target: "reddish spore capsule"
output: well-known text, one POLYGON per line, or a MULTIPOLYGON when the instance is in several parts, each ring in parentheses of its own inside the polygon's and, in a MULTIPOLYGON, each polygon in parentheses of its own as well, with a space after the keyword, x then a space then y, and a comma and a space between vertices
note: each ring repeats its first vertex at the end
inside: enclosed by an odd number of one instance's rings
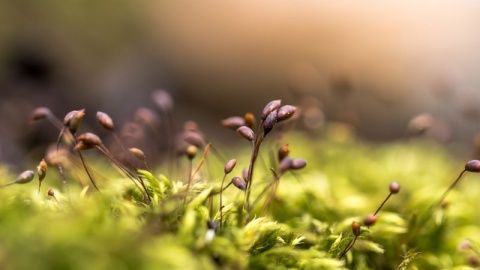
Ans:
POLYGON ((469 160, 465 165, 465 170, 471 172, 480 172, 480 160, 469 160))
POLYGON ((370 216, 365 217, 364 221, 364 225, 367 226, 371 226, 375 224, 378 218, 374 215, 370 215, 370 216))
POLYGON ((355 236, 359 236, 361 232, 361 228, 359 223, 355 221, 353 221, 351 226, 352 228, 352 232, 355 236))
POLYGON ((389 187, 390 192, 393 194, 397 194, 400 190, 400 184, 396 182, 392 182, 389 187))

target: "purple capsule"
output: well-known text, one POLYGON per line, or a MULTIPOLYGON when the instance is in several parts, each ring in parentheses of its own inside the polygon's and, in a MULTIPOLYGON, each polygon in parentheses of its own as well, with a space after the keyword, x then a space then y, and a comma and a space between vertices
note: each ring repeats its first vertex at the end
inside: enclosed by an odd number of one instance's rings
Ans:
POLYGON ((79 141, 75 144, 74 149, 76 151, 82 151, 92 149, 96 147, 93 145, 88 145, 81 141, 79 141))
POLYGON ((49 109, 45 107, 39 107, 35 109, 33 109, 35 110, 31 113, 29 122, 32 123, 38 120, 40 120, 48 117, 52 114, 50 110, 51 109, 49 109))
POLYGON ((157 90, 152 93, 152 99, 157 106, 162 110, 165 112, 170 112, 173 110, 174 104, 173 100, 171 96, 167 91, 163 90, 159 89, 161 90, 157 90))
POLYGON ((145 156, 144 152, 141 149, 133 147, 131 148, 129 148, 128 151, 139 160, 141 161, 145 161, 145 156))
POLYGON ((378 218, 376 218, 378 217, 374 215, 370 215, 366 217, 365 217, 364 221, 364 225, 367 226, 371 226, 375 224, 378 218))
POLYGON ((233 159, 229 160, 226 164, 224 168, 224 172, 225 174, 229 174, 234 168, 236 165, 236 159, 233 159))
POLYGON ((467 162, 465 166, 465 170, 471 172, 480 172, 480 161, 478 160, 471 160, 467 162))
POLYGON ((390 192, 393 194, 397 194, 400 190, 401 187, 399 183, 395 182, 392 182, 389 187, 390 192))
POLYGON ((102 143, 101 139, 96 135, 92 133, 88 132, 86 133, 84 133, 76 137, 76 138, 79 142, 83 142, 86 145, 90 146, 94 146, 101 145, 102 143))
POLYGON ((237 129, 237 133, 238 133, 243 137, 248 140, 251 141, 253 140, 255 135, 253 130, 246 126, 242 126, 237 129))
POLYGON ((101 126, 107 130, 109 131, 113 131, 114 130, 114 126, 113 121, 109 115, 103 112, 99 111, 98 111, 96 115, 97 120, 100 125, 101 126))
POLYGON ((194 145, 198 148, 203 148, 206 144, 206 142, 202 135, 195 131, 188 130, 181 133, 181 139, 190 144, 194 145))
POLYGON ((264 121, 263 125, 264 135, 265 136, 270 133, 277 121, 277 111, 272 111, 266 118, 264 121))
POLYGON ((283 106, 278 109, 277 117, 277 121, 283 121, 288 119, 292 117, 295 113, 297 109, 295 106, 287 105, 283 106))
POLYGON ((302 158, 296 158, 292 160, 291 165, 291 169, 297 170, 300 169, 304 168, 307 164, 306 160, 302 158))
POLYGON ((237 177, 233 177, 231 181, 232 184, 239 189, 245 191, 247 187, 247 185, 245 181, 240 177, 236 176, 237 177))
POLYGON ((264 108, 261 115, 261 120, 265 120, 270 113, 277 110, 281 105, 281 101, 280 99, 278 100, 274 100, 269 102, 264 108))
POLYGON ((280 163, 280 172, 282 173, 287 171, 291 169, 292 163, 292 158, 291 158, 287 156, 282 159, 280 163))
POLYGON ((247 182, 249 181, 248 176, 248 169, 246 168, 245 167, 242 171, 242 175, 244 180, 247 182))
POLYGON ((221 124, 225 127, 236 130, 237 129, 242 126, 246 126, 245 119, 242 117, 237 116, 233 116, 222 120, 221 124))
POLYGON ((75 134, 79 127, 83 118, 85 115, 85 109, 81 109, 83 110, 75 110, 68 113, 64 118, 64 124, 69 130, 72 134, 75 134))
POLYGON ((32 170, 28 170, 23 172, 16 178, 15 183, 20 184, 24 184, 28 183, 32 181, 34 177, 34 172, 32 170))

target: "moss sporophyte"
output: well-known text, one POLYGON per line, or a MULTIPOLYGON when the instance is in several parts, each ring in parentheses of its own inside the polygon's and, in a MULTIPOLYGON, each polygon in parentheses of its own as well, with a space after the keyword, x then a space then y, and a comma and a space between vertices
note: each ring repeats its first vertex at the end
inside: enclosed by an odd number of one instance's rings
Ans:
POLYGON ((313 132, 311 122, 319 117, 318 106, 311 102, 304 106, 284 105, 279 98, 268 102, 258 114, 250 112, 225 118, 220 124, 238 134, 238 142, 246 147, 222 144, 210 139, 210 130, 203 130, 197 122, 187 121, 177 130, 174 101, 166 90, 157 90, 152 93, 152 107, 140 107, 123 123, 102 110, 92 114, 86 109, 71 110, 60 121, 48 107, 35 108, 27 121, 32 125, 39 125, 41 121, 47 121, 60 133, 51 139, 52 145, 45 148, 45 155, 32 157, 34 169, 10 173, 18 167, 0 165, 3 199, 0 208, 3 235, 0 247, 0 269, 71 269, 102 268, 149 269, 153 266, 168 269, 453 269, 479 266, 480 223, 476 215, 480 182, 472 180, 464 190, 459 182, 480 173, 480 161, 474 159, 465 163, 459 174, 455 171, 453 158, 445 148, 424 136, 434 124, 432 116, 424 114, 412 119, 407 128, 407 140, 390 144, 372 144, 355 137, 354 128, 347 123, 315 121, 317 129, 313 132), (307 131, 286 132, 297 125, 297 120, 304 121, 307 131), (26 263, 40 256, 48 258, 32 266, 26 263), (98 132, 87 124, 90 118, 96 120, 98 132), (25 247, 25 238, 35 242, 35 248, 25 247), (445 187, 452 175, 458 175, 453 182, 445 187), (31 185, 36 175, 39 183, 31 185))

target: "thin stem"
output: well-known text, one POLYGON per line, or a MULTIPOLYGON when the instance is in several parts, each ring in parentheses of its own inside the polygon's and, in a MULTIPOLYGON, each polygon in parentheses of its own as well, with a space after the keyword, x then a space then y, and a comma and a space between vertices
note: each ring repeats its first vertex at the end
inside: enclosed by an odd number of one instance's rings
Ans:
POLYGON ((211 192, 209 195, 209 196, 213 196, 219 194, 227 189, 232 183, 231 182, 229 183, 224 187, 220 190, 215 192, 211 192))
POLYGON ((389 194, 381 204, 378 208, 373 215, 374 216, 381 210, 384 205, 392 195, 392 193, 389 193, 389 194))
POLYGON ((185 193, 183 204, 185 205, 187 198, 188 194, 192 179, 192 166, 193 160, 189 158, 189 162, 188 177, 188 181, 185 193))
POLYGON ((220 214, 220 229, 223 225, 223 202, 222 197, 224 181, 225 181, 227 174, 224 174, 221 185, 220 194, 220 200, 219 204, 220 214))
POLYGON ((185 204, 188 194, 189 189, 191 184, 191 182, 195 176, 198 172, 205 161, 208 153, 210 149, 210 143, 208 143, 205 147, 205 149, 202 157, 194 171, 192 174, 193 166, 193 159, 190 159, 189 157, 189 171, 188 182, 184 199, 184 204, 185 204))
MULTIPOLYGON (((95 182, 93 177, 90 172, 88 168, 81 152, 82 151, 77 150, 76 152, 77 152, 81 160, 82 165, 87 174, 89 178, 89 179, 97 191, 100 191, 95 182)), ((65 131, 66 129, 67 131, 66 135, 67 134, 71 137, 72 141, 71 141, 74 148, 77 142, 77 141, 74 135, 64 126, 61 130, 58 138, 57 141, 56 150, 58 155, 58 152, 61 139, 62 138, 65 131)))
MULTIPOLYGON (((116 142, 120 147, 124 154, 127 156, 126 161, 131 168, 137 169, 135 165, 129 160, 128 156, 130 153, 122 142, 120 138, 117 134, 116 132, 112 131, 113 136, 116 142)), ((147 171, 151 171, 147 163, 145 158, 143 158, 142 161, 143 161, 143 165, 147 171)), ((106 148, 103 144, 103 148, 105 148, 106 150, 106 148)), ((113 156, 111 153, 110 155, 113 157, 113 156)))
POLYGON ((406 238, 405 243, 410 243, 411 239, 416 236, 418 231, 422 228, 427 221, 432 215, 433 214, 432 212, 435 208, 439 207, 449 193, 458 183, 461 179, 466 170, 464 169, 458 176, 456 179, 440 197, 438 201, 430 206, 427 210, 424 215, 419 217, 417 224, 417 225, 413 227, 413 231, 409 233, 409 234, 406 238))
POLYGON ((441 196, 438 201, 435 205, 435 207, 438 207, 443 201, 449 193, 458 183, 461 179, 461 178, 466 171, 465 168, 459 175, 457 178, 449 187, 441 196))
POLYGON ((247 211, 247 220, 249 217, 251 209, 250 204, 250 198, 253 180, 253 172, 256 161, 258 157, 260 146, 263 140, 263 134, 262 132, 260 136, 258 132, 257 133, 256 137, 252 142, 252 146, 253 148, 247 175, 248 179, 246 179, 247 181, 246 195, 245 202, 245 207, 247 211))
POLYGON ((67 193, 69 197, 69 203, 71 200, 69 189, 68 182, 67 182, 65 174, 62 163, 59 161, 58 160, 57 167, 59 171, 60 177, 61 175, 62 182, 66 189, 67 193))
POLYGON ((205 147, 205 149, 202 157, 199 163, 195 169, 195 170, 191 176, 191 179, 193 179, 198 172, 205 161, 208 153, 209 153, 210 148, 211 144, 209 142, 205 147))
MULTIPOLYGON (((66 129, 66 127, 63 127, 60 131, 59 135, 56 142, 56 148, 58 154, 58 151, 60 144, 62 138, 66 129)), ((73 134, 72 137, 74 137, 73 134)))
POLYGON ((65 210, 64 209, 63 205, 59 202, 55 196, 53 196, 53 198, 60 207, 61 210, 65 210))
MULTIPOLYGON (((271 182, 265 187, 252 204, 251 207, 251 209, 253 209, 263 196, 269 189, 277 183, 279 183, 278 182, 280 178, 282 176, 275 173, 274 172, 275 177, 272 182, 271 182)), ((267 202, 266 203, 267 205, 267 202)))
POLYGON ((263 205, 261 215, 264 216, 268 208, 272 202, 272 201, 275 196, 276 190, 278 189, 279 183, 279 179, 275 179, 277 180, 273 182, 272 185, 270 192, 270 193, 266 199, 263 205))
POLYGON ((63 126, 63 124, 58 118, 51 114, 50 113, 47 117, 47 118, 54 126, 60 130, 62 130, 63 126))
POLYGON ((108 150, 104 145, 96 146, 96 148, 100 150, 102 154, 103 154, 111 161, 128 177, 129 177, 141 192, 146 200, 148 200, 148 203, 151 203, 151 198, 143 181, 139 176, 132 173, 124 166, 117 160, 112 156, 108 150), (135 180, 136 180, 141 183, 141 187, 139 186, 135 180))
POLYGON ((168 176, 173 179, 173 174, 175 173, 176 167, 175 148, 175 129, 176 129, 172 113, 168 110, 165 114, 165 118, 167 119, 167 123, 166 128, 167 126, 168 139, 167 144, 168 157, 169 157, 167 162, 168 164, 168 176))
POLYGON ((353 247, 355 243, 358 238, 358 236, 355 236, 355 238, 349 241, 349 242, 345 248, 344 250, 339 257, 339 260, 341 260, 349 250, 353 247))
POLYGON ((87 165, 86 164, 82 154, 80 151, 76 151, 78 154, 81 160, 81 162, 91 182, 97 191, 100 191, 95 182, 92 175, 91 174, 89 170, 87 165))
POLYGON ((6 187, 12 185, 16 183, 17 182, 13 181, 2 185, 0 185, 0 188, 6 187))

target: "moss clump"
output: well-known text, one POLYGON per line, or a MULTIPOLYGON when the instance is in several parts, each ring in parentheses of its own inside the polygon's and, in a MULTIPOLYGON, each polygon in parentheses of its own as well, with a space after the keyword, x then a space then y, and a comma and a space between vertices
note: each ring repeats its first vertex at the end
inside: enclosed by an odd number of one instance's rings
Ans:
MULTIPOLYGON (((91 152, 75 156, 71 148, 60 146, 55 159, 46 159, 49 164, 48 175, 42 174, 43 185, 49 185, 48 194, 36 184, 13 185, 0 190, 2 197, 0 204, 0 268, 5 269, 316 269, 449 269, 474 266, 479 257, 480 221, 477 216, 479 182, 472 179, 479 176, 462 170, 466 184, 447 189, 455 175, 464 168, 444 147, 427 140, 411 140, 390 144, 374 145, 360 141, 337 124, 328 126, 323 134, 313 140, 300 133, 293 133, 279 140, 264 144, 261 151, 257 140, 263 141, 265 134, 251 140, 254 148, 236 148, 208 144, 197 128, 190 124, 182 133, 178 149, 181 156, 175 163, 179 173, 164 176, 171 168, 168 163, 156 166, 147 165, 143 150, 140 166, 118 158, 101 142, 91 146, 91 152), (225 178, 228 173, 240 175, 232 178, 245 181, 243 189, 227 188, 235 184, 224 184, 225 178), (241 173, 242 168, 217 157, 233 153, 237 155, 234 163, 250 165, 248 172, 241 173), (251 181, 254 159, 258 161, 255 171, 255 185, 251 181), (198 156, 187 155, 192 144, 198 151, 198 156), (291 152, 303 158, 289 158, 291 152), (93 188, 93 176, 98 190, 93 188), (247 190, 253 199, 248 201, 247 190)), ((0 163, 0 183, 9 183, 16 176, 0 163)), ((78 145, 78 138, 66 132, 64 144, 78 145)), ((252 115, 247 113, 250 127, 257 125, 252 115)), ((260 123, 256 130, 263 131, 260 123)))

